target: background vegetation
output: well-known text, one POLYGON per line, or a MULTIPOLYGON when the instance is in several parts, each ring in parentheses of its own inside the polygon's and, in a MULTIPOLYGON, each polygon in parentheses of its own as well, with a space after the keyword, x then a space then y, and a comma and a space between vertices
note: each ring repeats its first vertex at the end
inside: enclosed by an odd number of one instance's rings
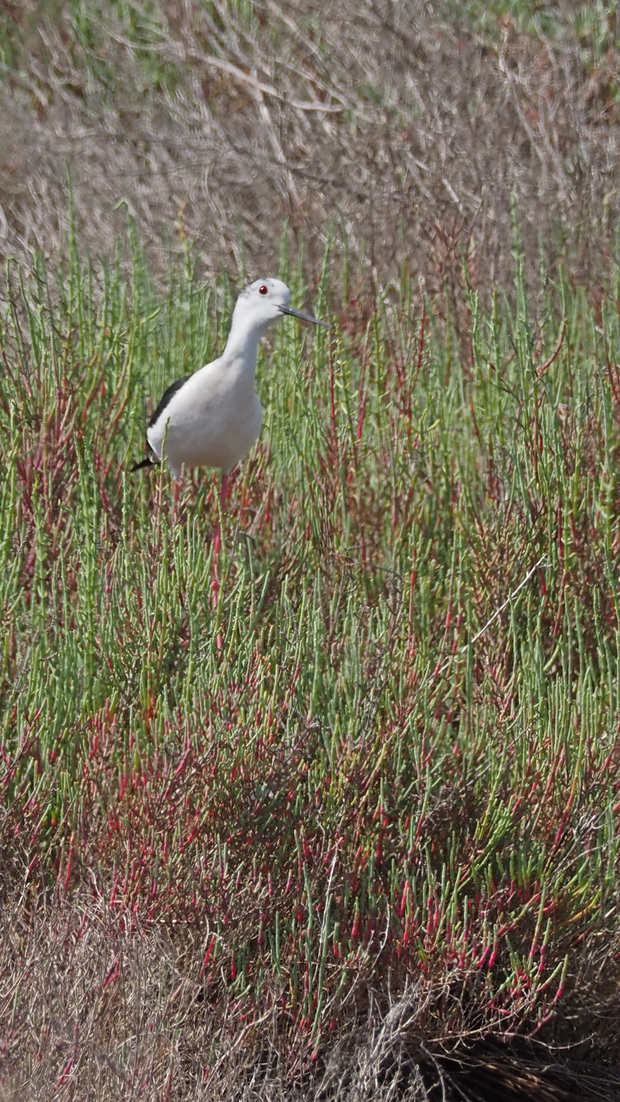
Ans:
POLYGON ((0 189, 7 260, 1 307, 0 532, 3 644, 0 657, 1 1091, 6 1099, 441 1098, 613 1098, 618 1096, 618 813, 620 806, 618 623, 618 424, 620 420, 620 271, 617 254, 617 20, 608 5, 360 5, 353 21, 347 5, 73 3, 4 8, 0 189), (267 417, 259 445, 236 472, 222 553, 215 562, 210 538, 218 517, 216 476, 194 473, 175 501, 168 474, 128 475, 140 453, 148 401, 221 349, 237 284, 264 271, 287 279, 296 302, 333 321, 325 334, 282 322, 260 356, 259 387, 267 417))
POLYGON ((22 0, 3 6, 0 22, 1 96, 0 231, 5 252, 28 256, 34 247, 56 261, 67 239, 67 172, 74 183, 76 228, 82 245, 95 255, 113 255, 116 234, 125 233, 125 203, 132 212, 157 279, 165 290, 168 250, 179 253, 191 240, 201 275, 257 273, 276 267, 282 226, 287 219, 294 247, 304 249, 307 275, 314 277, 323 255, 328 217, 338 244, 332 263, 363 259, 364 280, 386 285, 406 265, 415 285, 422 274, 431 293, 459 285, 462 251, 468 248, 471 269, 485 285, 511 283, 512 199, 521 211, 528 274, 535 276, 538 249, 543 242, 550 268, 563 265, 581 282, 596 288, 613 245, 619 212, 618 23, 615 3, 535 3, 518 0, 439 2, 360 0, 352 11, 349 1, 277 0, 110 0, 22 0))

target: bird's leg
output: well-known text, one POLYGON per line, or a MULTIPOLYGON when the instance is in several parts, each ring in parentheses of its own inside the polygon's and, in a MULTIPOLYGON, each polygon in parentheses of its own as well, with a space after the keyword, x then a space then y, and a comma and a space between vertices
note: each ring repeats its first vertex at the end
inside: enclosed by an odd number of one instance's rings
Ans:
POLYGON ((220 499, 222 514, 224 513, 228 496, 229 488, 229 475, 223 471, 220 492, 220 499))
MULTIPOLYGON (((219 510, 219 515, 217 524, 214 531, 213 540, 212 573, 212 602, 214 609, 217 609, 219 589, 219 581, 217 571, 217 566, 222 543, 222 532, 229 485, 228 474, 223 472, 220 491, 219 510)), ((218 632, 216 640, 218 652, 221 652, 223 644, 221 632, 218 632)))
POLYGON ((172 522, 174 527, 179 522, 180 498, 180 479, 174 478, 173 487, 173 507, 172 522))
POLYGON ((223 473, 222 478, 220 492, 220 505, 218 521, 214 530, 213 541, 213 559, 215 564, 217 561, 221 547, 223 520, 226 509, 226 505, 229 487, 229 478, 227 473, 223 473))

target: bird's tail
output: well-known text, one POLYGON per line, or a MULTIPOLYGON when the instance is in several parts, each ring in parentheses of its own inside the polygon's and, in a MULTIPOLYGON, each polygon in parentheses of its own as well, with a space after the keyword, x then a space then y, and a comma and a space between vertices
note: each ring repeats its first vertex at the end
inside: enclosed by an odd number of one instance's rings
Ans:
POLYGON ((152 458, 149 454, 145 459, 138 463, 134 465, 129 469, 131 474, 132 473, 141 469, 157 465, 157 461, 152 458))

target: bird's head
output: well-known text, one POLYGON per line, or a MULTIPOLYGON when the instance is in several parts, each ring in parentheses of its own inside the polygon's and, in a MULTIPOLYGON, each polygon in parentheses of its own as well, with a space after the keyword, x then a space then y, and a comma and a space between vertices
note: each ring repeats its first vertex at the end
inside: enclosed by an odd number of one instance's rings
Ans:
POLYGON ((289 315, 317 325, 327 325, 327 323, 308 315, 290 308, 290 292, 286 284, 276 278, 264 278, 255 281, 244 289, 237 300, 233 317, 234 326, 246 325, 248 329, 264 328, 284 315, 289 315))

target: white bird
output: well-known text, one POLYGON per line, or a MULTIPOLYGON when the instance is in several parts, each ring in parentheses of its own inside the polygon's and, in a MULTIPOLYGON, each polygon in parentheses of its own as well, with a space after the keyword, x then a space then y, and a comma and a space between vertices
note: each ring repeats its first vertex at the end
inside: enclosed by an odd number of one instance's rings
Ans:
POLYGON ((228 473, 246 454, 258 438, 263 418, 263 410, 255 388, 255 375, 259 342, 269 325, 286 314, 320 326, 328 323, 290 308, 290 291, 284 283, 276 278, 258 279, 245 288, 237 300, 226 346, 221 356, 189 376, 176 381, 167 389, 150 419, 146 433, 148 453, 144 460, 132 467, 132 471, 167 461, 175 479, 180 479, 183 467, 203 466, 220 468, 222 472, 222 502, 226 499, 228 473))

